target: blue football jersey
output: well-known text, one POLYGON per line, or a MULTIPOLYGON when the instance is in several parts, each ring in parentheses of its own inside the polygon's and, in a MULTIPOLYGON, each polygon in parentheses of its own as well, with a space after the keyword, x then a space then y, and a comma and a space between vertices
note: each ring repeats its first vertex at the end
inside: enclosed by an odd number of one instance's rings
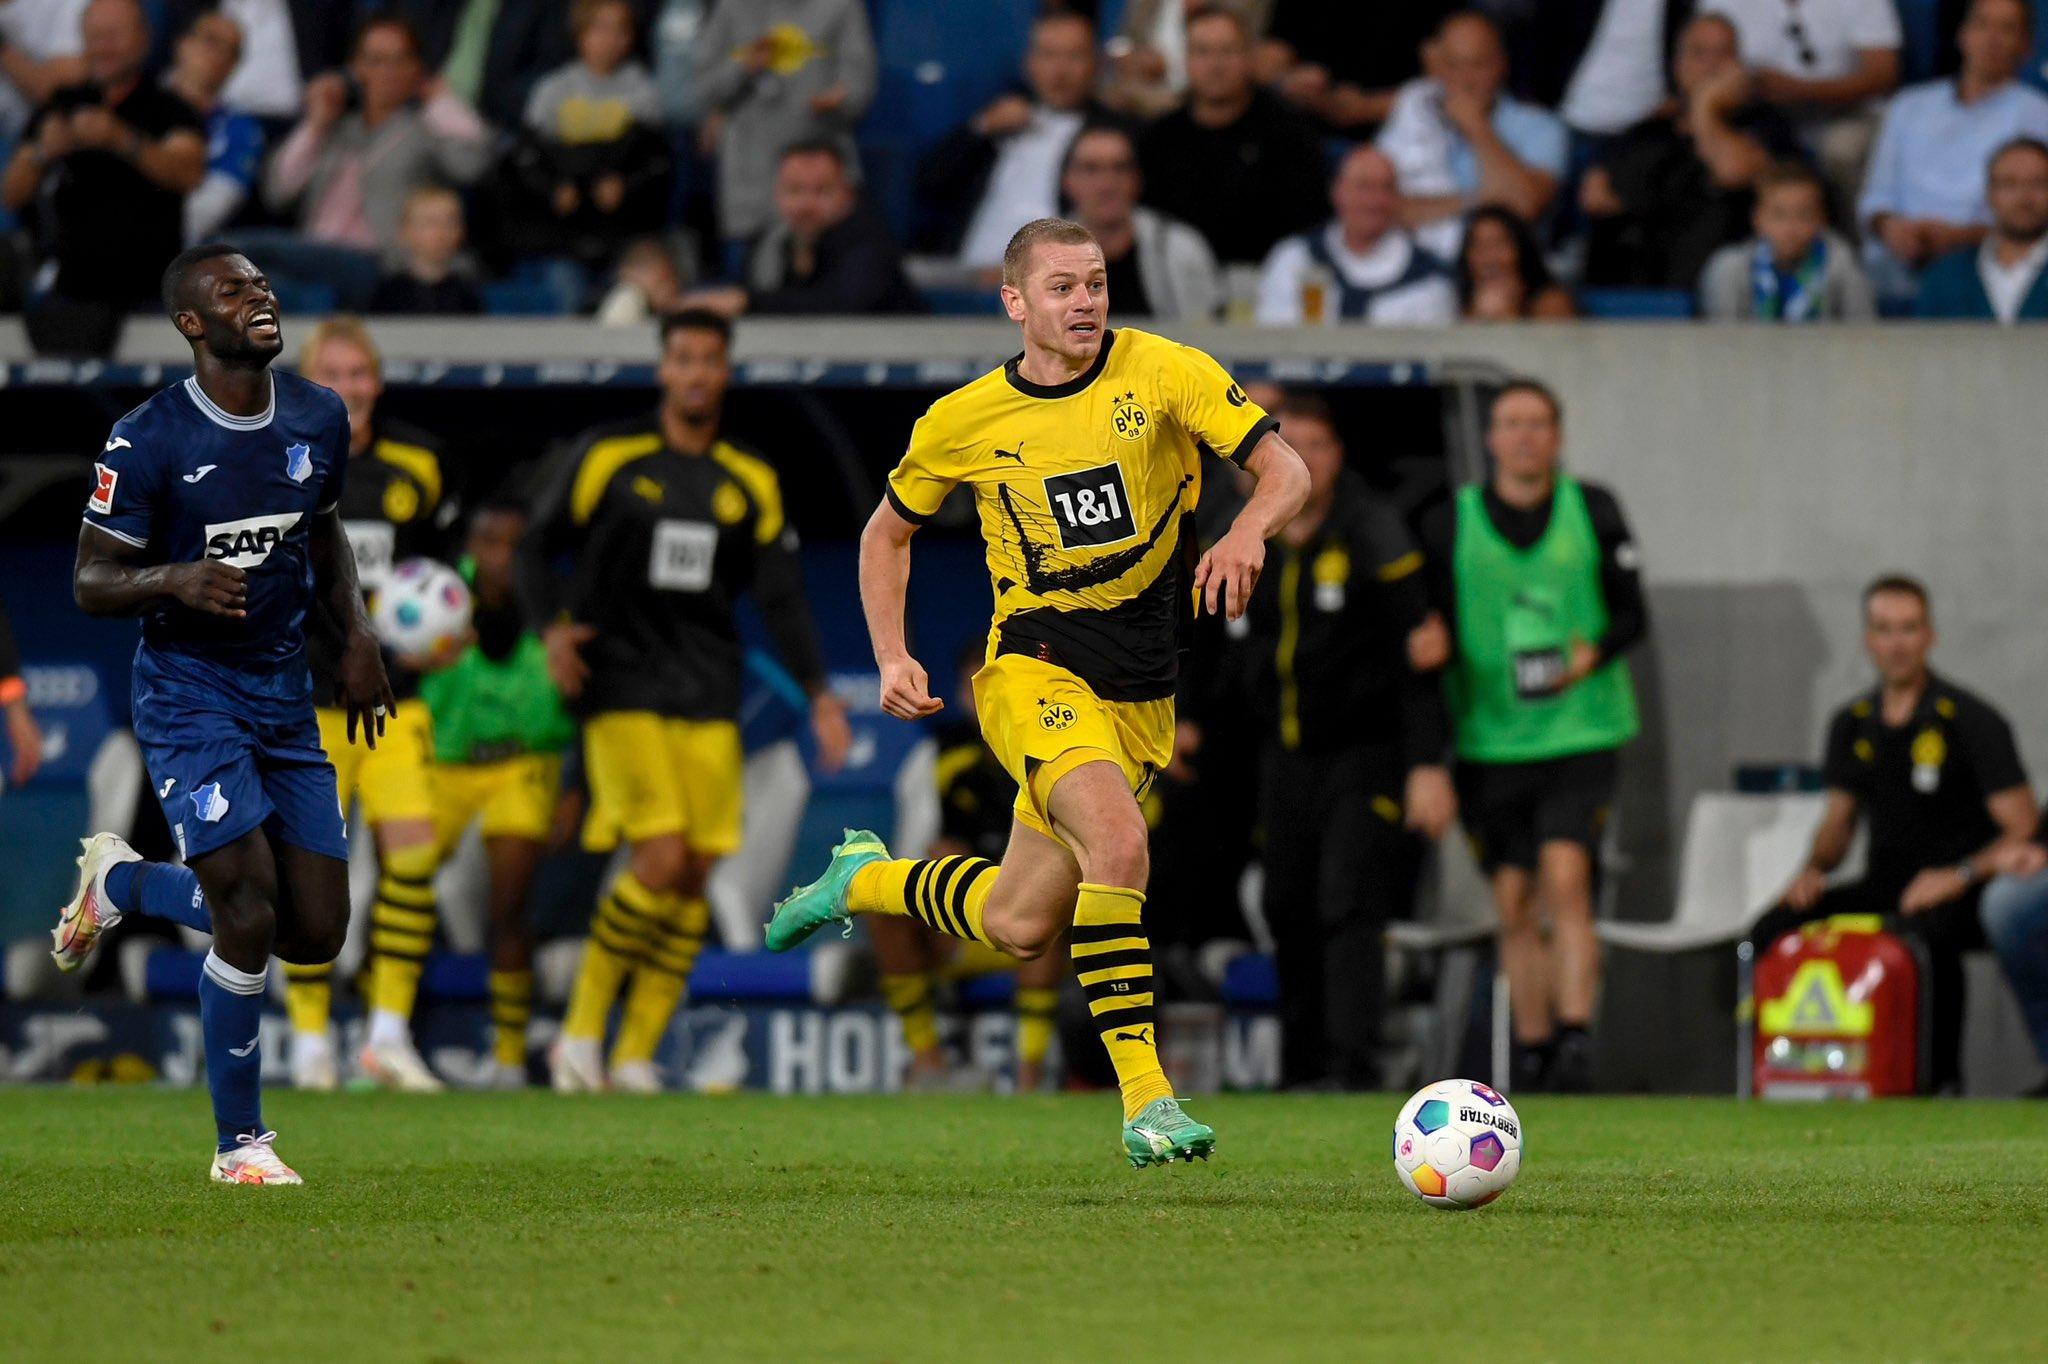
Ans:
POLYGON ((96 480, 83 517, 87 524, 146 551, 140 561, 149 564, 218 560, 243 568, 247 575, 246 616, 238 619, 205 614, 172 602, 144 618, 143 647, 164 659, 188 658, 261 683, 255 690, 272 695, 302 692, 308 682, 301 654, 314 581, 308 545, 313 517, 336 506, 342 492, 350 439, 346 409, 334 392, 289 373, 274 373, 270 407, 257 417, 239 418, 221 411, 191 378, 158 393, 115 424, 95 467, 96 480))

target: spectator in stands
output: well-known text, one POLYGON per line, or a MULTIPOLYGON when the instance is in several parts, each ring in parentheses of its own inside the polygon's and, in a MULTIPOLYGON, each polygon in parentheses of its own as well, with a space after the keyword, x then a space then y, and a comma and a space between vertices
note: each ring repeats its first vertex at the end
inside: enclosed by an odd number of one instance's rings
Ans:
POLYGON ((1867 251, 1871 272, 1889 299, 1911 300, 1917 272, 1939 256, 1977 246, 1988 232, 1989 212, 1985 197, 1985 169, 1995 151, 2017 137, 2048 138, 2048 97, 2016 79, 2034 38, 2030 0, 1974 0, 1957 35, 1962 67, 1956 77, 1917 84, 1898 93, 1887 110, 1858 207, 1858 219, 1867 226, 1867 251))
POLYGON ((468 264, 463 258, 465 228, 462 201, 454 191, 431 184, 415 190, 408 199, 398 232, 398 246, 404 262, 402 270, 385 275, 371 296, 368 311, 375 314, 472 315, 483 312, 483 298, 468 277, 468 264))
MULTIPOLYGON (((187 32, 201 14, 216 10, 235 21, 242 34, 242 58, 219 95, 220 102, 273 125, 295 120, 302 114, 305 87, 321 73, 335 69, 346 62, 356 30, 365 13, 379 7, 364 0, 170 0, 170 30, 187 32)), ((281 133, 282 129, 267 126, 266 132, 281 133)))
POLYGON ((849 134, 875 95, 876 59, 865 6, 858 0, 754 0, 715 5, 697 43, 699 88, 705 111, 720 116, 717 208, 720 235, 728 244, 728 261, 738 264, 745 244, 768 228, 773 220, 773 192, 780 150, 794 143, 828 137, 840 140, 854 166, 849 134))
POLYGON ((775 191, 776 222, 755 244, 748 263, 748 286, 703 290, 684 299, 685 307, 704 307, 733 318, 741 313, 805 315, 885 314, 921 311, 921 302, 904 272, 900 250, 884 217, 860 198, 838 141, 823 138, 791 145, 779 159, 775 191))
POLYGON ((394 248, 401 217, 411 191, 430 183, 472 184, 482 176, 491 157, 488 130, 474 110, 447 87, 427 77, 416 32, 403 20, 381 16, 366 23, 358 35, 347 75, 328 71, 307 84, 305 117, 278 150, 265 174, 264 197, 274 211, 297 210, 299 238, 263 239, 260 246, 272 275, 306 276, 334 284, 345 306, 360 306, 377 277, 377 254, 394 248))
POLYGON ((1312 115, 1335 134, 1355 138, 1371 137, 1389 117, 1398 89, 1420 75, 1422 46, 1457 6, 1452 0, 1353 0, 1339 5, 1322 0, 1275 0, 1270 37, 1260 51, 1261 65, 1277 68, 1276 87, 1286 100, 1312 115))
POLYGON ((1485 204, 1468 215, 1463 241, 1453 272, 1460 319, 1471 321, 1551 320, 1573 318, 1576 310, 1569 292, 1555 280, 1529 225, 1505 207, 1485 204))
POLYGON ((1838 711, 1829 726, 1823 763, 1828 802, 1806 866, 1786 889, 1781 903, 1750 930, 1759 952, 1802 923, 1844 913, 1883 915, 1925 945, 1930 969, 1928 996, 1932 1027, 1931 1083, 1938 1093, 1959 1086, 1964 951, 1984 943, 1977 908, 1983 885, 2038 829, 2036 807, 2009 723, 1993 706, 1931 671, 1928 660, 1936 641, 1927 590, 1911 577, 1887 576, 1874 581, 1863 593, 1864 647, 1878 675, 1878 685, 1838 711), (1866 870, 1858 881, 1831 885, 1828 878, 1848 854, 1859 820, 1867 823, 1866 870))
POLYGON ((1700 281, 1700 313, 1711 320, 1784 322, 1871 321, 1878 315, 1872 285, 1856 260, 1853 245, 1827 227, 1827 189, 1817 173, 1802 162, 1780 162, 1764 169, 1755 182, 1754 238, 1724 247, 1712 257, 1700 281))
POLYGON ((45 296, 31 305, 30 322, 38 349, 100 355, 113 347, 124 312, 156 300, 163 265, 183 247, 183 201, 205 176, 206 150, 197 113, 142 75, 151 35, 138 0, 93 0, 84 11, 81 30, 86 80, 57 89, 35 113, 0 182, 0 201, 16 212, 31 208, 40 256, 55 272, 45 296))
POLYGON ((1385 325, 1440 325, 1454 321, 1458 305, 1448 266, 1421 247, 1402 223, 1394 167, 1381 150, 1363 144, 1347 154, 1330 184, 1329 201, 1336 214, 1326 225, 1288 238, 1273 249, 1262 268, 1255 317, 1262 326, 1288 326, 1337 320, 1385 325))
POLYGON ((683 306, 683 280, 673 252, 660 238, 646 237, 629 244, 620 256, 612 284, 595 311, 596 322, 606 326, 643 326, 683 306))
POLYGON ((1312 227, 1324 216, 1326 163, 1316 131, 1304 118, 1254 83, 1250 37, 1243 18, 1231 11, 1205 5, 1190 15, 1186 24, 1188 89, 1184 105, 1147 128, 1138 141, 1147 204, 1198 229, 1224 264, 1259 262, 1281 238, 1312 227))
POLYGON ((1589 146, 1621 133, 1657 112, 1666 98, 1669 56, 1693 8, 1693 0, 1575 0, 1538 7, 1525 30, 1510 37, 1517 59, 1517 88, 1538 104, 1555 108, 1566 125, 1589 146))
POLYGON ((1922 277, 1916 311, 1920 317, 1992 320, 2007 324, 2048 320, 2048 282, 2044 282, 2044 264, 2048 264, 2048 144, 2027 137, 2013 140, 1995 155, 1989 167, 1987 196, 1992 218, 1991 231, 1977 249, 1957 252, 1936 261, 1922 277))
POLYGON ((1713 252, 1748 235, 1754 178, 1770 161, 1798 155, 1797 139, 1780 114, 1749 99, 1735 29, 1723 15, 1701 15, 1690 22, 1681 33, 1674 61, 1675 98, 1667 110, 1633 127, 1597 157, 1581 185, 1580 208, 1589 221, 1585 283, 1602 286, 1693 290, 1713 252))
POLYGON ((511 159, 515 171, 525 183, 527 199, 513 215, 520 221, 509 242, 519 254, 572 256, 590 266, 609 261, 625 240, 659 228, 666 208, 669 165, 668 142, 661 130, 661 97, 645 65, 634 59, 635 19, 630 0, 578 0, 569 11, 577 57, 535 83, 523 115, 524 136, 511 159))
MULTIPOLYGON (((2002 850, 1993 862, 1997 877, 1985 890, 1979 906, 1981 926, 2019 1003, 2037 1054, 2048 1067, 2048 852, 2038 831, 2035 841, 2002 850)), ((2026 1098, 2048 1098, 2048 1076, 2026 1091, 2026 1098)))
POLYGON ((18 786, 30 780, 40 767, 43 755, 42 734, 28 703, 28 690, 22 674, 21 659, 14 635, 4 608, 0 608, 0 714, 4 714, 6 736, 11 753, 11 763, 6 774, 8 783, 18 786))
POLYGON ((1424 846, 1410 832, 1440 838, 1456 817, 1448 765, 1449 735, 1438 668, 1414 665, 1409 642, 1432 614, 1420 553, 1396 510, 1346 467, 1345 447, 1329 405, 1316 397, 1296 396, 1277 412, 1312 479, 1307 503, 1270 543, 1268 565, 1254 587, 1243 621, 1250 707, 1260 742, 1258 813, 1263 834, 1264 916, 1274 939, 1280 987, 1283 1085, 1365 1090, 1379 1088, 1378 1044, 1385 1006, 1384 927, 1413 901, 1424 846))
POLYGON ((655 81, 663 102, 665 124, 676 130, 695 128, 705 113, 698 81, 699 56, 710 0, 660 0, 650 34, 655 81))
POLYGON ((1119 316, 1169 321, 1214 319, 1222 301, 1222 289, 1216 261, 1205 240, 1192 227, 1138 204, 1142 183, 1133 136, 1119 124, 1097 124, 1084 128, 1069 146, 1061 175, 1062 194, 1072 217, 1088 228, 1102 246, 1111 300, 1119 316))
POLYGON ((207 162, 203 181, 186 199, 184 207, 185 242, 190 245, 209 239, 240 210, 257 183, 263 144, 262 130, 253 116, 222 103, 222 91, 241 58, 241 31, 224 10, 202 12, 176 43, 172 68, 165 78, 165 89, 185 102, 204 120, 207 162))
POLYGON ((573 58, 572 31, 564 21, 567 9, 562 0, 400 0, 389 8, 409 19, 420 36, 422 59, 443 85, 493 124, 507 128, 519 125, 537 81, 573 58))
POLYGON ((1753 96, 1780 109, 1792 120, 1844 214, 1856 202, 1878 125, 1881 98, 1895 89, 1899 81, 1902 31, 1894 0, 1702 0, 1702 12, 1726 14, 1740 35, 1742 60, 1751 73, 1753 96))
MULTIPOLYGON (((1102 105, 1118 114, 1146 121, 1160 116, 1177 106, 1187 91, 1187 30, 1190 13, 1208 7, 1199 0, 1132 0, 1124 9, 1119 32, 1104 45, 1109 62, 1100 85, 1102 105)), ((1266 31, 1276 0, 1218 0, 1215 6, 1238 14, 1255 45, 1266 31)))
POLYGON ((88 0, 5 0, 0 5, 0 138, 10 138, 21 130, 32 111, 43 104, 57 89, 86 79, 81 49, 81 19, 88 0))
POLYGON ((1532 223, 1544 219, 1567 172, 1569 144, 1565 127, 1552 113, 1507 95, 1508 61, 1499 31, 1493 21, 1475 12, 1461 12, 1447 19, 1430 42, 1425 67, 1429 74, 1402 87, 1377 141, 1398 171, 1403 220, 1425 246, 1446 261, 1456 257, 1466 211, 1480 203, 1501 203, 1532 223))
POLYGON ((1640 730, 1633 686, 1623 655, 1649 631, 1637 550, 1618 501, 1609 491, 1561 472, 1561 406, 1543 385, 1522 379, 1504 386, 1493 402, 1486 439, 1492 474, 1484 486, 1467 486, 1425 518, 1421 537, 1434 600, 1448 624, 1452 653, 1448 682, 1460 813, 1492 886, 1500 921, 1499 956, 1509 981, 1517 1088, 1585 1089, 1592 1081, 1591 1027, 1598 994, 1600 954, 1592 924, 1596 861, 1614 803, 1621 750, 1640 730))
POLYGON ((1083 16, 1053 10, 1035 20, 1024 62, 1025 92, 1008 91, 932 148, 918 171, 919 196, 942 224, 944 247, 956 250, 960 262, 992 284, 999 278, 1005 248, 1017 228, 1036 219, 1057 216, 1061 162, 1076 134, 1095 110, 1091 96, 1096 70, 1092 27, 1083 16))

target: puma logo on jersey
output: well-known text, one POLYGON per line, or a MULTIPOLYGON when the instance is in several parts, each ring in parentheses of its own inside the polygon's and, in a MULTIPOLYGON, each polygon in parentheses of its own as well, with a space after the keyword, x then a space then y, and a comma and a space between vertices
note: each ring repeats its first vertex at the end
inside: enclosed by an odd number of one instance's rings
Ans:
POLYGON ((1137 1042, 1146 1045, 1152 1045, 1151 1028, 1141 1028, 1134 1032, 1127 1032, 1119 1031, 1113 1035, 1113 1040, 1137 1042))
POLYGON ((302 512, 251 517, 229 522, 210 524, 206 527, 207 559, 246 569, 262 565, 301 518, 302 512))
POLYGON ((997 448, 994 452, 995 458, 1013 460, 1021 466, 1024 462, 1022 454, 1023 445, 1021 441, 1018 450, 1014 451, 1008 451, 997 448))
POLYGON ((190 484, 195 484, 203 479, 218 466, 214 464, 207 464, 199 467, 196 471, 182 476, 182 480, 190 484))

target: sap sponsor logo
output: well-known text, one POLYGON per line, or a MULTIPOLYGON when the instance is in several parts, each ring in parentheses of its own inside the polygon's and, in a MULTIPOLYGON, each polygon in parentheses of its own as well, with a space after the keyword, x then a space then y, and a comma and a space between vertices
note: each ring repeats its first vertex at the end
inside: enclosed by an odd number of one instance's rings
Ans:
POLYGON ((207 559, 247 569, 262 565, 301 519, 302 513, 289 513, 251 517, 229 522, 210 524, 206 527, 207 559))
POLYGON ((1459 1120, 1464 1123, 1492 1127, 1511 1137, 1518 1137, 1518 1126, 1513 1120, 1484 1109, 1468 1107, 1460 1107, 1459 1120))

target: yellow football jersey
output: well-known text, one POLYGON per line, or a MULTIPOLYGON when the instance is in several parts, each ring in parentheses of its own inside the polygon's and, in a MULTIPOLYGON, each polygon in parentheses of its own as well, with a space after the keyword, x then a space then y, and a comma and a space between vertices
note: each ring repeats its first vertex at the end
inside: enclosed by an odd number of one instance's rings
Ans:
POLYGON ((1107 332, 1095 364, 1074 380, 1054 387, 1033 383, 1017 373, 1018 358, 935 402, 915 426, 908 451, 888 480, 887 498, 898 513, 916 524, 928 520, 954 486, 967 483, 974 492, 996 598, 990 653, 1027 653, 1074 671, 1106 700, 1151 700, 1174 693, 1184 603, 1183 518, 1191 516, 1199 493, 1202 449, 1241 461, 1276 424, 1209 355, 1159 336, 1126 327, 1107 332))

